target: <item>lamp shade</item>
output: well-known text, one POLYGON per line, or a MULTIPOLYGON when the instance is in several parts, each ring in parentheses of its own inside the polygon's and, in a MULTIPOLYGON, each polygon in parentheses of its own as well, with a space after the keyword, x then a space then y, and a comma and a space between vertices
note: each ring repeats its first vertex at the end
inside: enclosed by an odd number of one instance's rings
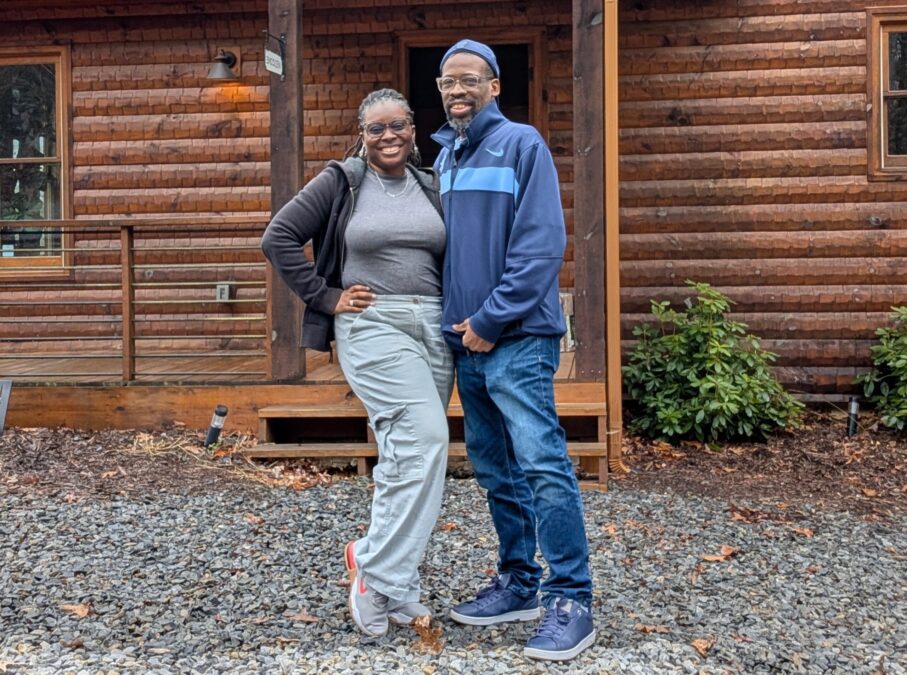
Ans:
POLYGON ((237 61, 236 57, 231 51, 221 51, 214 59, 215 63, 208 72, 208 79, 215 80, 236 80, 239 78, 232 69, 235 65, 237 61))

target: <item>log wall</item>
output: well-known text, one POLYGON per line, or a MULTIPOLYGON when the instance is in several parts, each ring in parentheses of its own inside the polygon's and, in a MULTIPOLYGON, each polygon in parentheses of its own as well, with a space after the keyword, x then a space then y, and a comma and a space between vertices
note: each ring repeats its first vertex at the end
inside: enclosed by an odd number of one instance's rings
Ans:
POLYGON ((794 391, 831 394, 851 391, 853 377, 867 366, 875 328, 884 323, 890 306, 907 302, 907 183, 875 183, 867 181, 867 104, 866 6, 904 3, 855 0, 757 0, 689 2, 682 0, 645 0, 621 3, 620 62, 622 311, 625 347, 630 347, 633 327, 648 318, 649 299, 683 300, 687 278, 711 283, 736 301, 736 314, 778 355, 781 379, 794 391))
MULTIPOLYGON (((23 47, 51 44, 68 44, 71 52, 71 216, 76 219, 242 215, 260 216, 263 228, 270 211, 269 75, 263 67, 263 31, 268 25, 268 0, 148 0, 143 3, 103 0, 6 0, 0 8, 0 44, 23 47), (240 82, 220 85, 205 78, 219 48, 240 53, 240 82)), ((571 231, 573 192, 571 2, 427 2, 415 6, 394 0, 377 7, 372 0, 322 0, 305 4, 303 45, 305 178, 310 179, 331 159, 339 158, 355 139, 357 105, 370 90, 396 85, 395 36, 399 32, 450 29, 463 36, 473 29, 534 27, 546 33, 544 86, 550 142, 562 181, 564 202, 571 231)), ((230 268, 230 262, 249 263, 249 252, 224 261, 221 253, 199 253, 168 258, 174 263, 222 263, 216 268, 157 270, 154 281, 203 282, 192 289, 140 290, 139 298, 165 304, 138 306, 142 326, 162 336, 171 330, 206 327, 206 332, 264 333, 264 288, 239 288, 238 297, 251 304, 218 312, 211 301, 215 281, 226 279, 247 283, 264 279, 263 269, 230 268), (246 324, 232 320, 239 309, 262 315, 246 324)), ((0 351, 23 353, 77 349, 95 351, 100 343, 54 342, 2 343, 3 338, 22 338, 24 330, 50 337, 73 338, 78 330, 110 333, 114 339, 103 347, 116 350, 119 291, 80 290, 80 283, 100 282, 99 271, 75 271, 67 290, 17 288, 5 307, 23 322, 0 323, 0 351), (69 300, 66 304, 49 304, 48 296, 69 300)), ((110 240, 103 237, 77 234, 74 266, 109 260, 110 240)), ((573 287, 572 239, 560 285, 573 287)), ((161 351, 192 348, 183 342, 171 346, 163 340, 147 344, 161 351)), ((211 237, 227 246, 238 243, 213 231, 211 237)), ((249 349, 248 341, 231 340, 229 344, 249 349)), ((210 349, 210 340, 196 346, 210 349)))

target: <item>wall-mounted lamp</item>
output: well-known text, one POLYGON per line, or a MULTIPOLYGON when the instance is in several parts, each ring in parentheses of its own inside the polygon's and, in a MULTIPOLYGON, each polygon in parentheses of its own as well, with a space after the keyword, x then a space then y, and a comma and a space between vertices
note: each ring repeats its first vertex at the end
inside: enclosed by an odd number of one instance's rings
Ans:
POLYGON ((226 51, 221 49, 218 54, 214 59, 214 64, 211 68, 208 74, 208 79, 215 80, 237 80, 239 76, 232 70, 237 63, 237 56, 231 51, 226 51))

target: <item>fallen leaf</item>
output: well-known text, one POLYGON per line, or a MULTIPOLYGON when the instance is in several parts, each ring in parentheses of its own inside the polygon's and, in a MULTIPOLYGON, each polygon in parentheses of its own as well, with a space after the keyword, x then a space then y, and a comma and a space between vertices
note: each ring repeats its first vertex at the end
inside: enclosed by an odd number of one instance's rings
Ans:
POLYGON ((810 565, 807 569, 806 571, 810 574, 814 574, 820 571, 820 566, 816 565, 810 565))
POLYGON ((733 639, 738 642, 749 643, 753 642, 754 641, 750 638, 746 636, 742 635, 732 635, 733 639))
POLYGON ((636 624, 634 627, 637 631, 647 634, 654 633, 670 633, 671 629, 665 626, 655 625, 636 624))
POLYGON ((118 475, 118 471, 116 470, 111 470, 109 471, 103 472, 100 477, 103 479, 106 479, 114 477, 118 475))
POLYGON ((901 489, 902 492, 907 492, 907 484, 904 484, 901 489))
POLYGON ((439 529, 443 531, 450 531, 456 529, 458 527, 455 523, 449 522, 439 525, 439 529))
POLYGON ((875 490, 870 488, 861 488, 862 493, 867 497, 872 498, 872 497, 876 497, 879 493, 875 490))
POLYGON ((248 512, 245 516, 245 520, 250 523, 256 525, 261 525, 264 521, 264 519, 248 512))
POLYGON ((297 643, 301 640, 294 638, 290 638, 279 636, 275 639, 278 644, 286 644, 297 643))
POLYGON ((82 639, 76 638, 69 642, 61 642, 61 646, 68 649, 76 649, 84 647, 84 643, 82 639))
POLYGON ((292 621, 295 621, 309 623, 316 623, 320 620, 303 609, 296 613, 292 614, 285 615, 286 618, 292 621))
POLYGON ((739 550, 728 545, 722 545, 719 554, 713 555, 703 555, 701 559, 711 562, 722 562, 726 560, 737 553, 739 550))
POLYGON ((418 636, 418 640, 414 643, 413 647, 415 651, 424 653, 439 654, 443 648, 443 641, 441 640, 442 630, 440 626, 431 628, 431 616, 422 616, 417 618, 411 623, 418 636))
POLYGON ((699 564, 697 564, 690 576, 690 581, 691 585, 696 585, 697 582, 702 571, 702 566, 699 564))
POLYGON ((699 654, 701 657, 705 657, 714 645, 716 640, 715 636, 710 636, 707 638, 703 638, 695 640, 691 643, 694 648, 699 654))
POLYGON ((809 538, 814 535, 814 531, 809 528, 791 528, 793 532, 805 537, 809 538))
POLYGON ((612 537, 616 536, 617 532, 617 526, 613 523, 609 523, 601 526, 602 531, 607 533, 608 535, 612 537))
POLYGON ((65 604, 60 607, 66 611, 71 613, 79 618, 85 618, 90 613, 90 605, 86 604, 65 604))

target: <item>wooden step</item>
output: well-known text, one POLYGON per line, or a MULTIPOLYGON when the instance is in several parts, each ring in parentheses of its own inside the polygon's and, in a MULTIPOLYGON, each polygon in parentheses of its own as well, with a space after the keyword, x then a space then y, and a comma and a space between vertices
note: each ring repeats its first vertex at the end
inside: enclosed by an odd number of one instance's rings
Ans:
MULTIPOLYGON (((352 399, 349 403, 324 405, 286 405, 270 406, 259 409, 258 413, 260 419, 286 419, 352 417, 359 418, 366 417, 366 411, 358 399, 352 399)), ((556 404, 558 415, 562 417, 582 417, 587 416, 598 417, 606 414, 606 405, 604 401, 590 401, 588 402, 561 402, 556 404)), ((447 412, 448 417, 459 418, 463 416, 462 405, 457 402, 449 404, 447 412)))
MULTIPOLYGON (((328 459, 333 458, 378 458, 376 443, 360 442, 361 443, 334 442, 332 443, 311 443, 293 444, 263 443, 242 451, 242 455, 251 458, 265 459, 314 458, 328 459)), ((604 442, 567 442, 568 454, 575 457, 604 457, 608 451, 604 442)), ((448 456, 460 458, 467 457, 466 444, 461 442, 453 442, 449 444, 448 456)))

